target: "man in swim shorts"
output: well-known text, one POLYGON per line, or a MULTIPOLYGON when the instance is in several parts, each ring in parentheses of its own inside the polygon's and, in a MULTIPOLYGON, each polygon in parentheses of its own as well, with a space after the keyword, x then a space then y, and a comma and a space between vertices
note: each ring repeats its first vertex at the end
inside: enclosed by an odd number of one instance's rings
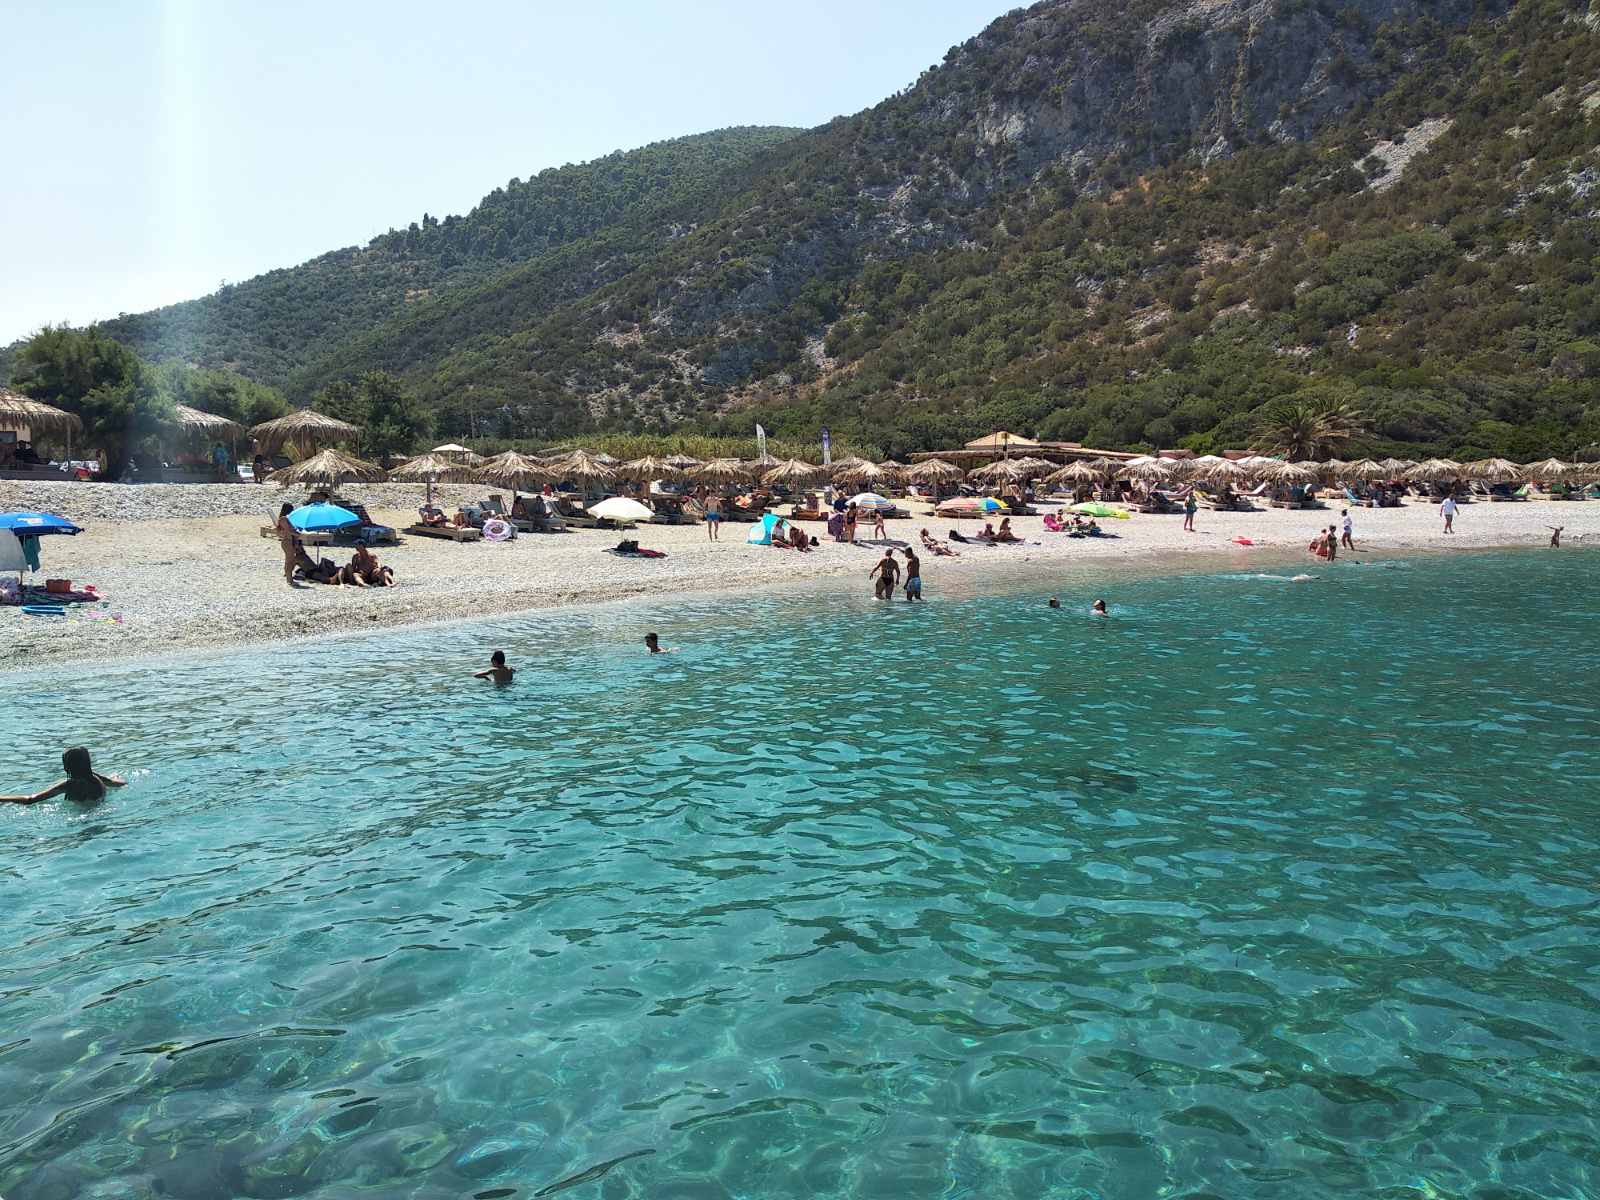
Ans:
POLYGON ((922 579, 920 573, 920 560, 912 547, 908 546, 904 552, 906 557, 904 591, 907 602, 922 601, 922 579))

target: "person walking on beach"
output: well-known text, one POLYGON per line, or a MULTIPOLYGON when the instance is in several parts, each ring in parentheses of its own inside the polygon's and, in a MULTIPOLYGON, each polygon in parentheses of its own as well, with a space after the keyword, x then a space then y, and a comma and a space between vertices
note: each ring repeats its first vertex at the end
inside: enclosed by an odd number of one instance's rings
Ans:
POLYGON ((1560 540, 1564 527, 1548 527, 1552 532, 1552 536, 1549 544, 1551 548, 1560 548, 1560 540))
POLYGON ((301 551, 301 544, 298 533, 288 519, 295 507, 287 502, 282 504, 278 517, 275 523, 275 529, 284 558, 283 569, 286 583, 293 588, 296 563, 301 551))
POLYGON ((1458 510, 1457 504, 1453 495, 1446 496, 1440 507, 1440 511, 1443 518, 1443 532, 1447 534, 1453 533, 1453 521, 1458 510))
POLYGON ((1184 508, 1184 518, 1183 529, 1187 532, 1195 532, 1195 517, 1198 506, 1194 491, 1191 489, 1185 499, 1184 508))
POLYGON ((844 529, 846 542, 853 545, 856 541, 856 537, 858 521, 858 505, 853 501, 848 504, 845 514, 845 520, 844 529))
POLYGON ((1340 544, 1345 548, 1353 551, 1353 522, 1348 510, 1344 508, 1341 512, 1341 531, 1340 544))
POLYGON ((881 509, 875 507, 872 514, 873 518, 873 537, 875 541, 883 542, 887 540, 885 520, 881 509))
POLYGON ((869 573, 869 578, 877 577, 874 596, 878 599, 891 599, 899 576, 899 568, 894 556, 894 552, 891 547, 869 573))
POLYGON ((515 669, 506 666, 506 656, 502 650, 495 650, 491 656, 491 665, 488 669, 475 673, 475 678, 490 680, 499 685, 507 684, 513 681, 515 669))
POLYGON ((708 535, 708 540, 714 541, 719 540, 719 530, 722 517, 720 497, 714 494, 708 494, 704 501, 705 513, 705 519, 708 535))
POLYGON ((904 552, 906 557, 904 591, 907 602, 922 601, 922 579, 920 573, 920 559, 915 553, 914 548, 907 546, 904 552))
POLYGON ((97 802, 105 797, 107 788, 125 786, 126 781, 118 776, 98 773, 93 770, 89 751, 82 747, 72 747, 62 754, 62 766, 68 776, 45 790, 29 795, 0 796, 0 803, 32 804, 60 795, 76 803, 85 805, 97 802))

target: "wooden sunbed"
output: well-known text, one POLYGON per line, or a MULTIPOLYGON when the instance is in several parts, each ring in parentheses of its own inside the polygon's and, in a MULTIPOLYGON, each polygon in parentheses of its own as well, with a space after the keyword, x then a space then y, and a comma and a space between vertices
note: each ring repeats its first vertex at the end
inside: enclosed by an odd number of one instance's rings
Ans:
POLYGON ((409 535, 436 538, 458 542, 474 542, 483 538, 482 530, 469 527, 457 527, 452 525, 440 526, 431 526, 419 523, 408 527, 403 531, 409 535))

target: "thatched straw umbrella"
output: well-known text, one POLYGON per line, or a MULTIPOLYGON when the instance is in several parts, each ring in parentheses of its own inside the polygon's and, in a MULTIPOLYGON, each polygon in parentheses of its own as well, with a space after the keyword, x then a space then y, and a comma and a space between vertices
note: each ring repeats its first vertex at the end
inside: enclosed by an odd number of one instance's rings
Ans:
POLYGON ((467 464, 451 459, 438 452, 430 452, 412 458, 389 472, 390 480, 408 482, 422 481, 427 484, 427 504, 432 505, 434 483, 444 481, 459 482, 473 479, 476 470, 467 464))
POLYGON ((770 486, 780 484, 801 486, 822 476, 827 472, 825 468, 796 459, 790 459, 780 463, 762 476, 762 481, 770 486))
POLYGON ((1522 467, 1524 477, 1544 482, 1569 478, 1576 474, 1577 469, 1575 464, 1552 458, 1527 464, 1522 467))
POLYGON ((267 478, 284 486, 295 484, 332 487, 341 483, 358 482, 366 483, 379 482, 386 478, 386 472, 377 465, 348 456, 336 450, 326 450, 272 474, 267 478))
POLYGON ((1144 482, 1160 482, 1170 479, 1173 473, 1172 468, 1165 461, 1150 457, 1146 457, 1126 462, 1117 473, 1118 477, 1144 482))
POLYGON ((746 464, 736 459, 724 458, 709 461, 686 472, 690 478, 704 483, 725 484, 744 482, 753 478, 753 473, 746 464))
POLYGON ((1097 481, 1103 473, 1103 469, 1095 467, 1091 462, 1079 460, 1069 464, 1044 477, 1042 483, 1049 486, 1091 484, 1097 481))
POLYGON ((1413 460, 1390 458, 1382 461, 1379 465, 1388 473, 1390 478, 1397 478, 1418 464, 1413 460))
POLYGON ((858 456, 851 455, 828 464, 825 469, 835 480, 852 479, 860 468, 871 465, 867 460, 858 456))
POLYGON ((750 468, 753 474, 758 475, 782 465, 783 461, 769 452, 763 452, 756 457, 744 461, 746 466, 750 468))
POLYGON ((176 423, 185 431, 203 434, 208 437, 219 437, 236 438, 245 432, 240 424, 220 415, 209 413, 186 405, 176 404, 174 408, 176 423))
POLYGON ((1203 464, 1197 467, 1191 474, 1191 478, 1230 485, 1242 483, 1252 476, 1252 470, 1242 463, 1215 456, 1206 456, 1215 458, 1215 462, 1196 461, 1203 464))
POLYGON ((514 493, 545 481, 550 477, 549 467, 534 458, 511 450, 477 464, 473 474, 478 480, 497 486, 510 488, 514 493))
POLYGON ((1265 468, 1258 472, 1259 477, 1273 483, 1295 485, 1315 482, 1318 477, 1317 471, 1299 463, 1277 462, 1273 466, 1265 468))
POLYGON ((646 483, 654 481, 675 479, 682 474, 682 469, 672 465, 670 461, 652 456, 647 456, 623 463, 617 469, 617 473, 620 478, 646 483))
POLYGON ((1487 458, 1466 464, 1462 469, 1466 477, 1487 482, 1505 482, 1520 481, 1523 476, 1522 466, 1503 458, 1487 458))
POLYGON ((285 446, 293 446, 303 457, 319 444, 357 441, 361 432, 359 427, 307 409, 301 409, 284 417, 257 425, 248 431, 263 453, 270 453, 285 446))
POLYGON ((892 473, 886 466, 858 459, 853 461, 845 469, 840 469, 842 464, 833 464, 831 468, 832 478, 837 482, 846 482, 864 484, 872 484, 892 477, 892 473))
POLYGON ((664 461, 678 471, 687 471, 703 465, 703 460, 684 454, 676 454, 667 457, 664 461))
POLYGON ((978 482, 991 485, 995 484, 1019 482, 1025 478, 1028 472, 1013 460, 1001 459, 970 472, 969 478, 978 482))
POLYGON ((1037 478, 1049 473, 1055 469, 1056 464, 1049 460, 1038 457, 1024 457, 1012 461, 1012 465, 1024 473, 1025 477, 1030 479, 1037 478))
POLYGON ((1430 459, 1416 465, 1405 472, 1404 477, 1408 482, 1440 482, 1462 478, 1463 470, 1461 464, 1449 459, 1430 459))
POLYGON ((907 483, 927 484, 934 487, 936 501, 941 485, 959 483, 965 476, 965 472, 959 467, 945 460, 935 458, 922 461, 908 468, 903 474, 903 478, 907 483))
POLYGON ((1365 459, 1347 464, 1344 470, 1344 475, 1349 478, 1366 481, 1378 480, 1386 477, 1386 473, 1382 464, 1370 459, 1365 459))
POLYGON ((83 422, 77 415, 5 388, 0 388, 0 424, 26 425, 32 438, 62 436, 66 443, 66 460, 71 462, 71 439, 74 432, 81 432, 83 422))
POLYGON ((575 480, 585 485, 609 483, 617 478, 617 470, 581 449, 573 452, 547 465, 547 469, 554 478, 575 480))

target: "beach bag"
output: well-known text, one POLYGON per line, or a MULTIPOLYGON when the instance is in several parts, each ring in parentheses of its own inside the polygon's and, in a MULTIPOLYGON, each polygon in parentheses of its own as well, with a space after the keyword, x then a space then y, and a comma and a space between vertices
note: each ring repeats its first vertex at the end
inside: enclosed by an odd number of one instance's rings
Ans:
POLYGON ((66 594, 72 592, 72 581, 65 579, 46 579, 45 584, 46 592, 53 594, 66 594))

